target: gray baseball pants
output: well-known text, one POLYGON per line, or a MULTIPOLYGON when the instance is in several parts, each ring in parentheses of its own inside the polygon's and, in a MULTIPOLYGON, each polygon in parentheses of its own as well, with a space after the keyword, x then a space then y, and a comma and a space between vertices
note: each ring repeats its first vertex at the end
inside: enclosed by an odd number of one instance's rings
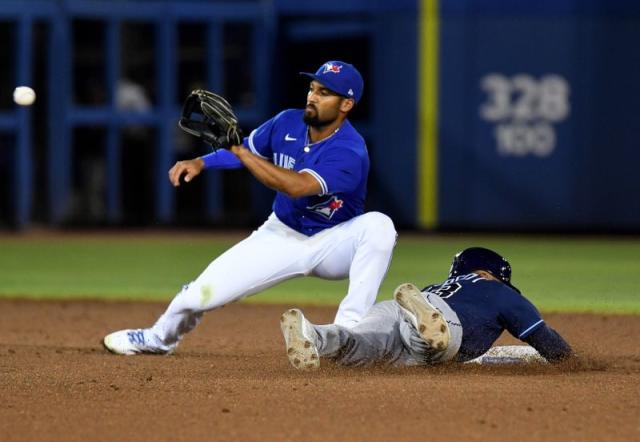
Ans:
POLYGON ((457 353, 462 337, 462 328, 455 312, 438 296, 430 294, 424 294, 432 305, 442 312, 448 323, 451 335, 449 346, 445 351, 436 352, 423 341, 411 323, 406 320, 399 305, 394 301, 385 301, 375 304, 358 324, 351 328, 333 324, 325 325, 314 325, 318 338, 318 350, 320 356, 333 360, 340 365, 349 366, 367 366, 376 364, 400 366, 426 365, 451 360, 457 353))

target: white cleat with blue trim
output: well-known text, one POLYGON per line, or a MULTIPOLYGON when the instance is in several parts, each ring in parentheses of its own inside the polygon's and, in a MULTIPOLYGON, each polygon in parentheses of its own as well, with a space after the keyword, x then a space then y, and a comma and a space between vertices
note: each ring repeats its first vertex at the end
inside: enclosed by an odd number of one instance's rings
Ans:
POLYGON ((103 342, 104 347, 109 351, 116 354, 127 355, 133 355, 142 353, 153 354, 166 354, 171 353, 173 349, 163 345, 159 345, 156 338, 149 329, 127 329, 112 333, 104 337, 103 342))

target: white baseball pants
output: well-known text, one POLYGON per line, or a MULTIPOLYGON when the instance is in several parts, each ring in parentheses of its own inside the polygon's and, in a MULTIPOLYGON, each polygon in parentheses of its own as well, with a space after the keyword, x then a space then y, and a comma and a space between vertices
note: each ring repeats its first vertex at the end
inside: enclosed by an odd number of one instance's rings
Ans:
POLYGON ((289 228, 272 213, 267 221, 247 238, 237 244, 212 261, 196 280, 187 285, 176 296, 152 328, 155 337, 167 348, 175 347, 184 334, 192 330, 199 322, 204 312, 257 293, 286 280, 301 276, 314 276, 331 280, 349 278, 348 292, 338 308, 334 323, 346 327, 352 327, 360 321, 374 303, 381 283, 389 267, 397 235, 392 220, 380 212, 369 212, 309 237, 289 228))

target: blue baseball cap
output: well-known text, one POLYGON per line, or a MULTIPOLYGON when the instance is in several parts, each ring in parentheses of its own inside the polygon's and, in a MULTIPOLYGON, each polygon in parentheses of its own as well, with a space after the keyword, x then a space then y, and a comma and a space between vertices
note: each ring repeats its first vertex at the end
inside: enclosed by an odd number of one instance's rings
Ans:
POLYGON ((357 69, 351 64, 340 61, 327 61, 317 70, 315 74, 306 72, 300 72, 300 74, 308 77, 317 81, 327 88, 336 93, 345 97, 354 99, 357 103, 363 94, 364 83, 361 75, 357 69))

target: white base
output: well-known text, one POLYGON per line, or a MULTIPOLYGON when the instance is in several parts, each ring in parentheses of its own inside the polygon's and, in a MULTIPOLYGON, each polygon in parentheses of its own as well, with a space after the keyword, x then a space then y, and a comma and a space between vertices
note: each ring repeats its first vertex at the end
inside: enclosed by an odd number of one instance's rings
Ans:
POLYGON ((477 358, 466 362, 467 364, 472 363, 484 365, 507 364, 545 363, 547 362, 534 348, 526 345, 514 345, 510 346, 497 346, 490 349, 484 354, 477 358))

